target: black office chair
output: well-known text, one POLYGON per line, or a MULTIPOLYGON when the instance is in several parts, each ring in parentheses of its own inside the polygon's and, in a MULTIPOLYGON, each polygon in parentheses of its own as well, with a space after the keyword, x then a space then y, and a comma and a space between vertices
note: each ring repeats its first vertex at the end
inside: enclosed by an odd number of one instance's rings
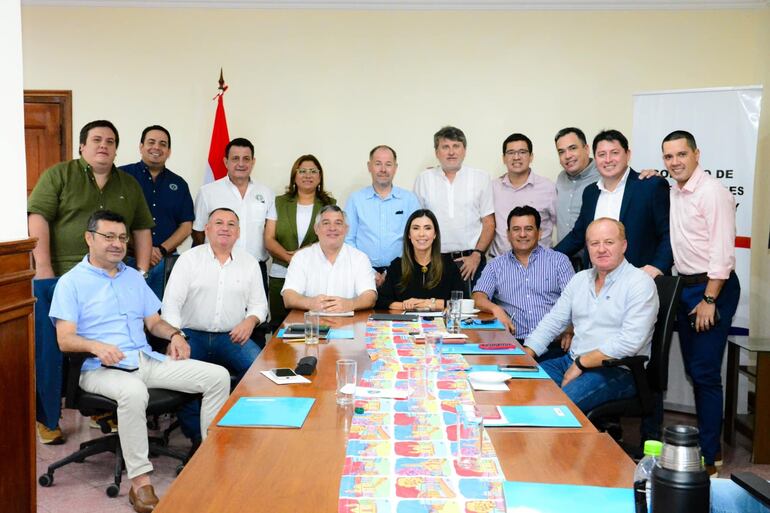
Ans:
MULTIPOLYGON (((70 455, 51 464, 45 473, 40 476, 38 481, 41 486, 46 487, 53 485, 55 470, 73 462, 82 463, 87 457, 105 452, 115 453, 114 482, 106 488, 106 493, 110 498, 119 495, 122 472, 125 467, 118 435, 111 432, 109 421, 117 418, 117 403, 113 400, 101 395, 86 392, 79 387, 80 370, 84 361, 93 355, 86 353, 63 353, 63 360, 65 408, 76 409, 85 417, 109 413, 113 415, 103 417, 99 422, 102 432, 108 435, 81 443, 79 449, 70 455)), ((191 394, 163 389, 149 389, 149 399, 146 412, 148 416, 174 412, 187 402, 200 398, 200 394, 191 394)), ((189 458, 189 453, 179 453, 168 448, 164 438, 149 437, 149 456, 164 455, 180 460, 180 465, 176 468, 178 475, 189 458)))
POLYGON ((637 355, 616 359, 606 360, 602 363, 604 367, 626 366, 631 370, 638 394, 630 398, 611 401, 600 405, 587 413, 588 419, 598 426, 606 425, 607 419, 616 419, 620 417, 644 417, 652 413, 654 405, 653 398, 655 393, 663 393, 667 388, 670 345, 676 316, 676 312, 682 286, 679 276, 660 276, 655 279, 660 305, 651 344, 651 354, 646 370, 643 364, 648 360, 647 356, 637 355))

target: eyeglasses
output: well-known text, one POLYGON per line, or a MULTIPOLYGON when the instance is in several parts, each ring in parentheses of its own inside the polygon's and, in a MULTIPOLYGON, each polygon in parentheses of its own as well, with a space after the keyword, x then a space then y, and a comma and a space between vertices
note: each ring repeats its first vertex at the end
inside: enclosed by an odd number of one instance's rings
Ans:
POLYGON ((89 230, 89 232, 97 234, 103 237, 106 241, 111 243, 116 241, 116 240, 123 244, 128 243, 130 237, 126 234, 117 235, 113 233, 106 234, 93 230, 89 230))
POLYGON ((307 175, 305 174, 315 175, 320 174, 320 173, 319 169, 315 168, 309 168, 305 169, 301 168, 297 170, 297 173, 301 175, 307 175))
POLYGON ((507 150, 505 153, 506 156, 527 157, 526 156, 530 154, 529 150, 523 149, 520 150, 507 150))

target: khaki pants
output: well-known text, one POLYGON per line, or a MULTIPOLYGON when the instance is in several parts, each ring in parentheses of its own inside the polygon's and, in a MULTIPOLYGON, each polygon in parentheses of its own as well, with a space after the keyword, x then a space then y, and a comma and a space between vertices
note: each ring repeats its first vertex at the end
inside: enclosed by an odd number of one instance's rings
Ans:
POLYGON ((220 366, 195 360, 174 360, 168 359, 162 362, 139 353, 139 369, 134 372, 103 368, 83 372, 80 377, 80 385, 83 390, 110 398, 118 402, 117 415, 119 422, 118 433, 129 480, 153 470, 148 457, 148 436, 146 424, 146 408, 149 397, 148 388, 159 388, 191 393, 203 393, 200 418, 202 438, 206 437, 208 427, 228 397, 230 389, 230 376, 226 369, 220 366))

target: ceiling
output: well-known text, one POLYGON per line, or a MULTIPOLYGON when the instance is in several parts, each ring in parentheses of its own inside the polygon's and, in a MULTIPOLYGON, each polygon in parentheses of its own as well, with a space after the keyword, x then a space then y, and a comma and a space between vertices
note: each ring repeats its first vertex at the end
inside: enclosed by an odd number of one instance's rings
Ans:
POLYGON ((21 0, 22 5, 112 7, 242 8, 249 9, 327 9, 350 10, 544 10, 686 10, 711 9, 760 9, 770 7, 770 0, 21 0))

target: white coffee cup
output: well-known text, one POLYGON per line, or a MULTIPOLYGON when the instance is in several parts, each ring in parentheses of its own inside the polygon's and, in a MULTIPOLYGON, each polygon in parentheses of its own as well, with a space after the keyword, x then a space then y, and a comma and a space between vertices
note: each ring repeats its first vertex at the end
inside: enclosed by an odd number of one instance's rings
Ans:
POLYGON ((473 299, 462 299, 461 302, 461 310, 462 314, 469 314, 474 313, 475 308, 475 304, 473 299))

